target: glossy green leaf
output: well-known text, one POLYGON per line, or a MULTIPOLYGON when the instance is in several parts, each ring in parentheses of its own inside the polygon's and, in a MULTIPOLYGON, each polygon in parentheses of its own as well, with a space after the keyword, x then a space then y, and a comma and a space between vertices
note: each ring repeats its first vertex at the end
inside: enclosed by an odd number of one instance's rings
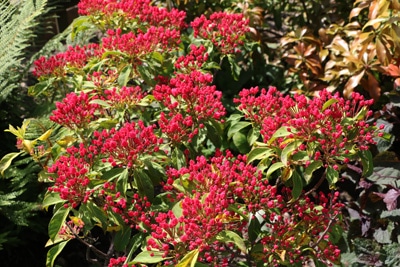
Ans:
POLYGON ((235 134, 241 130, 251 125, 251 123, 249 122, 244 121, 240 121, 232 125, 231 126, 229 129, 227 134, 228 138, 228 139, 232 138, 234 134, 235 134))
POLYGON ((23 153, 24 152, 15 152, 7 154, 0 160, 0 172, 3 177, 4 175, 5 170, 9 167, 14 159, 23 153))
POLYGON ((125 196, 126 194, 127 188, 128 190, 128 185, 129 173, 128 169, 124 169, 123 171, 118 177, 116 185, 117 185, 117 191, 121 193, 122 196, 125 196))
POLYGON ((146 251, 148 250, 140 252, 135 258, 134 258, 132 262, 128 263, 131 264, 139 264, 137 263, 146 264, 152 264, 161 262, 173 258, 171 257, 163 257, 163 255, 164 253, 160 251, 146 251))
POLYGON ((137 187, 139 195, 143 196, 142 197, 146 196, 149 201, 152 201, 154 197, 154 186, 152 181, 147 174, 143 171, 139 169, 135 169, 134 171, 134 175, 135 183, 137 187))
POLYGON ((114 241, 115 248, 117 251, 121 251, 121 252, 126 250, 129 243, 132 230, 131 229, 128 225, 126 225, 122 227, 121 230, 116 232, 114 241))
POLYGON ((298 199, 301 194, 303 190, 303 180, 300 174, 296 171, 295 170, 292 174, 292 184, 293 182, 292 191, 292 197, 294 200, 298 199))
POLYGON ((248 133, 247 138, 247 140, 250 146, 251 146, 257 141, 260 136, 260 129, 256 128, 251 128, 248 133))
POLYGON ((197 261, 199 254, 199 250, 197 249, 195 249, 189 252, 183 257, 179 263, 174 266, 176 267, 194 267, 197 261))
POLYGON ((247 138, 245 133, 241 132, 237 132, 233 135, 232 139, 234 146, 238 149, 240 153, 244 154, 248 153, 251 148, 250 147, 247 141, 247 138))
POLYGON ((339 102, 338 101, 337 99, 332 98, 330 99, 323 104, 322 111, 324 111, 328 108, 335 103, 339 102))
POLYGON ((49 223, 48 229, 48 233, 51 240, 54 241, 60 230, 64 224, 69 213, 71 209, 70 208, 66 208, 63 206, 61 206, 55 213, 51 219, 49 223))
POLYGON ((171 155, 172 161, 175 168, 179 169, 185 166, 186 166, 186 158, 184 154, 179 148, 175 147, 172 152, 171 155))
POLYGON ((291 130, 289 131, 287 126, 283 126, 277 130, 271 137, 268 141, 268 144, 270 144, 278 138, 281 137, 285 137, 291 135, 295 130, 291 128, 290 128, 291 130))
POLYGON ((337 182, 339 178, 339 174, 332 166, 328 166, 328 167, 326 171, 326 177, 328 181, 330 186, 334 186, 337 182))
POLYGON ((54 205, 56 204, 65 202, 66 200, 61 199, 59 193, 53 192, 47 192, 45 196, 42 204, 43 208, 46 208, 46 210, 49 206, 54 205))
POLYGON ((247 162, 250 163, 256 160, 260 160, 270 156, 273 155, 274 151, 271 149, 267 147, 258 147, 253 149, 248 153, 247 158, 247 162))
POLYGON ((132 70, 132 66, 130 65, 128 65, 124 67, 119 73, 118 80, 117 78, 118 85, 122 87, 127 85, 130 79, 130 77, 132 70))
POLYGON ((323 166, 323 162, 320 160, 316 161, 312 161, 305 169, 304 173, 304 177, 306 181, 307 184, 311 181, 313 173, 321 167, 323 166))
POLYGON ((363 168, 363 173, 361 173, 365 176, 368 176, 372 174, 373 170, 373 160, 372 153, 368 150, 360 150, 358 154, 361 160, 363 168))
POLYGON ((296 140, 286 145, 286 147, 282 150, 281 155, 281 157, 280 157, 283 164, 286 166, 288 165, 288 162, 289 158, 292 154, 302 143, 302 141, 300 140, 296 140))
POLYGON ((62 251, 70 239, 59 243, 58 243, 49 249, 47 253, 46 260, 46 267, 52 267, 54 266, 54 262, 57 257, 62 251))
POLYGON ((221 242, 230 243, 232 242, 233 243, 243 252, 241 253, 247 253, 247 248, 243 239, 243 238, 236 233, 232 231, 228 230, 222 230, 216 237, 216 239, 221 242))
POLYGON ((271 174, 275 172, 275 171, 284 167, 286 166, 281 162, 277 162, 273 164, 268 168, 267 175, 266 173, 267 178, 270 177, 271 174))

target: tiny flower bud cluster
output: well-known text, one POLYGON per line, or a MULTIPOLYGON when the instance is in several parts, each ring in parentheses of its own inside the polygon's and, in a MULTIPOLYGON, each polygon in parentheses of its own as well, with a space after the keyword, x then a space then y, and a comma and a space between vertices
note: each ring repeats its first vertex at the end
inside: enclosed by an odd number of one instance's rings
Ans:
MULTIPOLYGON (((260 130, 264 142, 268 142, 280 127, 287 127, 287 131, 291 132, 288 137, 303 141, 299 147, 298 151, 307 151, 311 160, 322 160, 326 162, 333 159, 342 159, 345 163, 349 161, 350 151, 367 150, 369 144, 376 143, 373 139, 376 135, 376 127, 365 122, 372 113, 367 111, 372 104, 372 100, 366 100, 359 94, 353 93, 351 100, 345 100, 337 94, 333 95, 327 91, 321 91, 318 97, 308 99, 303 95, 285 96, 272 86, 267 90, 256 87, 240 91, 240 99, 234 99, 235 103, 239 104, 238 109, 244 113, 245 119, 252 121, 260 130)), ((281 150, 287 143, 283 142, 283 138, 277 138, 273 145, 278 146, 281 150)))
POLYGON ((185 12, 174 9, 168 10, 164 8, 160 8, 152 5, 150 0, 123 0, 119 1, 101 0, 81 0, 78 5, 78 12, 83 15, 95 16, 97 21, 105 20, 110 25, 105 25, 109 27, 121 26, 119 25, 114 25, 118 22, 112 20, 117 15, 124 15, 125 20, 130 20, 137 21, 137 24, 141 26, 148 24, 151 25, 166 26, 180 30, 186 25, 184 21, 186 16, 185 12))
POLYGON ((107 31, 108 37, 104 37, 102 40, 102 48, 107 51, 113 51, 117 50, 125 53, 137 60, 145 55, 156 51, 163 52, 173 49, 180 41, 180 34, 177 30, 160 27, 150 26, 145 33, 140 31, 136 34, 132 32, 122 34, 121 29, 107 31))
POLYGON ((56 102, 56 110, 54 110, 52 116, 49 118, 54 122, 69 128, 72 129, 86 129, 90 122, 94 121, 96 117, 96 111, 101 112, 100 106, 98 104, 90 103, 90 99, 88 94, 82 92, 78 94, 71 92, 65 97, 62 102, 56 102))
POLYGON ((153 92, 155 99, 161 102, 168 110, 168 112, 162 113, 159 122, 160 128, 170 138, 176 142, 185 141, 189 141, 198 133, 198 129, 204 127, 204 122, 211 119, 220 120, 225 114, 225 109, 221 101, 222 93, 216 90, 216 87, 208 85, 212 82, 212 75, 202 73, 198 71, 193 71, 188 74, 178 74, 170 80, 169 84, 165 84, 157 85, 153 92))
POLYGON ((103 159, 115 166, 121 166, 132 167, 137 163, 141 155, 152 154, 159 150, 159 146, 163 141, 162 139, 157 137, 154 133, 154 126, 147 126, 147 128, 141 120, 137 122, 126 123, 119 129, 113 128, 109 131, 105 130, 101 132, 95 132, 96 140, 93 141, 94 145, 101 146, 101 151, 104 155, 108 155, 108 159, 103 159))
POLYGON ((246 164, 246 157, 240 155, 235 159, 229 151, 225 155, 217 155, 209 161, 203 156, 191 161, 188 167, 177 170, 171 168, 168 172, 168 181, 164 188, 167 192, 171 193, 170 198, 175 198, 182 210, 182 215, 178 217, 171 211, 158 213, 155 219, 155 223, 151 225, 152 235, 147 244, 148 250, 159 250, 163 252, 164 257, 173 257, 177 260, 186 253, 195 249, 200 249, 199 261, 206 263, 211 263, 215 266, 229 266, 226 258, 231 258, 230 263, 236 260, 231 254, 234 250, 234 246, 227 249, 223 243, 219 243, 217 236, 222 232, 227 230, 246 235, 247 231, 258 231, 258 239, 263 248, 262 260, 277 266, 280 261, 290 260, 294 263, 304 260, 309 255, 299 248, 299 244, 305 248, 310 246, 315 252, 312 256, 327 262, 335 261, 339 257, 337 247, 331 244, 328 240, 330 229, 326 228, 337 223, 334 219, 340 212, 342 205, 337 203, 337 193, 330 200, 321 194, 315 203, 306 197, 290 202, 291 193, 289 188, 283 188, 282 195, 277 193, 277 187, 269 185, 267 181, 256 168, 246 164), (260 230, 249 229, 248 219, 254 220, 257 213, 262 214, 262 219, 266 221, 260 230), (318 245, 322 240, 329 245, 329 250, 321 250, 318 245), (282 250, 286 251, 285 259, 279 258, 282 250))
POLYGON ((200 69, 203 65, 208 59, 208 53, 206 53, 206 49, 203 45, 197 46, 193 44, 190 47, 190 51, 187 55, 179 57, 176 62, 175 66, 179 71, 181 73, 189 73, 196 70, 200 69))
POLYGON ((231 14, 223 12, 218 12, 211 14, 208 20, 203 14, 190 23, 193 28, 194 32, 194 36, 210 40, 219 51, 224 54, 230 54, 238 52, 241 45, 243 45, 243 39, 245 38, 245 34, 250 30, 248 23, 248 20, 245 20, 242 14, 231 14))
POLYGON ((68 154, 60 157, 48 170, 49 173, 53 173, 57 175, 53 186, 49 188, 49 192, 58 192, 61 198, 68 201, 71 206, 75 208, 82 202, 86 202, 91 194, 94 193, 90 190, 87 190, 90 179, 87 175, 92 165, 84 158, 90 152, 81 145, 80 148, 71 147, 66 150, 68 154))
POLYGON ((48 58, 44 57, 40 57, 39 59, 34 62, 34 69, 32 73, 37 77, 46 77, 50 76, 61 77, 65 76, 67 72, 66 67, 73 68, 81 68, 86 65, 89 59, 94 56, 98 53, 98 44, 88 44, 90 45, 82 46, 68 47, 67 51, 62 53, 57 54, 48 58))

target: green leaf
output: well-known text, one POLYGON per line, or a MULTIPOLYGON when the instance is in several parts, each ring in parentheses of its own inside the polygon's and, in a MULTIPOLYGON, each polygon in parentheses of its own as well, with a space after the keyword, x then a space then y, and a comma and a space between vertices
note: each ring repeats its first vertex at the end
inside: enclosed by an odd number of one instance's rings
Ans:
POLYGON ((241 74, 241 69, 237 62, 236 61, 233 55, 228 55, 227 57, 230 64, 231 70, 231 74, 234 80, 237 81, 239 80, 240 72, 241 74))
POLYGON ((58 234, 60 230, 64 224, 68 215, 70 211, 70 208, 64 208, 62 205, 55 213, 51 219, 49 223, 48 229, 48 233, 51 240, 54 241, 58 234))
POLYGON ((135 169, 134 172, 134 177, 135 181, 138 191, 139 195, 143 197, 146 196, 150 202, 154 199, 154 186, 152 181, 147 174, 143 171, 139 169, 135 169))
POLYGON ((216 237, 216 239, 219 241, 227 243, 234 243, 245 255, 247 252, 247 248, 243 239, 243 238, 236 233, 232 231, 228 230, 222 230, 216 237))
POLYGON ((234 133, 235 134, 241 130, 251 125, 251 123, 249 122, 244 121, 240 121, 232 125, 231 126, 229 129, 227 135, 229 140, 230 139, 233 137, 234 133))
POLYGON ((132 71, 132 66, 130 65, 128 65, 124 67, 119 73, 118 80, 117 78, 118 85, 122 87, 127 85, 130 79, 130 75, 132 71))
POLYGON ((125 197, 126 196, 126 192, 128 188, 128 185, 129 173, 128 169, 124 169, 122 173, 118 176, 117 183, 116 182, 117 191, 121 193, 121 195, 125 197))
POLYGON ((184 154, 179 148, 175 147, 172 152, 171 155, 172 161, 174 165, 175 168, 179 169, 185 166, 186 166, 186 158, 184 154))
POLYGON ((49 250, 47 253, 46 260, 46 267, 52 267, 54 266, 54 262, 56 258, 61 252, 64 248, 65 246, 71 239, 64 241, 59 243, 55 245, 51 248, 49 250))
POLYGON ((358 153, 358 154, 361 159, 362 164, 363 168, 363 173, 361 173, 365 176, 369 176, 372 174, 373 170, 373 160, 372 153, 368 150, 360 150, 358 153))
POLYGON ((296 140, 286 145, 286 147, 282 150, 281 155, 281 159, 282 163, 286 166, 288 165, 288 159, 291 155, 302 143, 302 141, 300 140, 296 140))
POLYGON ((130 240, 131 232, 132 232, 130 227, 126 225, 119 231, 115 233, 115 243, 114 243, 116 251, 125 251, 130 240))
POLYGON ((250 147, 247 141, 246 134, 245 134, 241 132, 236 132, 233 136, 232 140, 234 145, 239 151, 240 153, 244 154, 248 153, 251 148, 250 147))
POLYGON ((54 192, 50 192, 48 191, 45 196, 42 204, 43 208, 47 209, 49 206, 54 205, 56 204, 65 202, 66 200, 61 199, 59 193, 54 192))
POLYGON ((335 185, 339 178, 339 173, 333 167, 329 165, 326 172, 326 176, 330 186, 331 186, 335 185))
POLYGON ((295 132, 295 129, 285 126, 283 126, 277 130, 271 137, 269 141, 268 139, 268 144, 270 144, 275 140, 278 138, 283 137, 289 136, 295 132), (287 129, 290 128, 290 131, 287 129))
POLYGON ((256 241, 261 231, 261 224, 259 220, 254 215, 254 218, 251 218, 250 225, 249 223, 248 229, 248 233, 249 241, 252 243, 256 241))
POLYGON ((199 255, 199 251, 198 248, 187 253, 177 265, 174 266, 177 267, 194 267, 197 261, 198 255, 199 255))
POLYGON ((256 128, 251 128, 249 132, 248 131, 247 140, 250 146, 252 146, 258 139, 260 135, 260 129, 256 128))
POLYGON ((124 263, 125 264, 126 264, 130 261, 132 256, 140 246, 145 237, 143 233, 142 232, 138 232, 138 233, 134 235, 131 239, 129 246, 130 250, 128 255, 124 263))
POLYGON ((335 103, 339 102, 338 101, 337 99, 332 98, 330 99, 323 104, 322 111, 324 111, 328 108, 335 103))
MULTIPOLYGON (((91 219, 97 222, 105 232, 107 230, 108 222, 108 218, 103 209, 99 207, 91 201, 86 202, 88 203, 82 204, 82 205, 81 210, 82 208, 82 207, 86 207, 88 211, 87 217, 90 217, 86 219, 91 219)), ((95 197, 93 201, 96 201, 95 197)))
POLYGON ((163 252, 159 251, 146 251, 148 250, 140 252, 135 258, 134 258, 132 262, 128 263, 131 264, 135 264, 139 263, 144 264, 150 264, 157 263, 173 258, 171 257, 163 257, 163 252))
POLYGON ((267 172, 266 177, 269 178, 272 173, 281 168, 285 167, 285 165, 281 162, 277 162, 273 164, 269 167, 269 168, 267 172))
POLYGON ((291 177, 292 177, 292 181, 293 185, 292 190, 292 196, 293 200, 294 200, 298 199, 301 194, 303 190, 303 180, 300 174, 296 171, 294 171, 291 177))
POLYGON ((323 162, 320 160, 316 160, 318 161, 312 161, 309 166, 305 168, 304 174, 304 178, 305 178, 307 184, 311 181, 313 172, 317 170, 321 167, 323 166, 323 162))
POLYGON ((97 104, 101 106, 106 108, 110 108, 111 106, 108 102, 100 99, 94 99, 90 101, 90 104, 97 104))
POLYGON ((23 153, 24 152, 14 152, 12 153, 6 154, 0 161, 0 172, 3 177, 4 175, 4 173, 7 168, 11 165, 13 159, 14 159, 23 153))
POLYGON ((270 156, 273 155, 273 150, 267 147, 259 147, 252 149, 249 153, 247 157, 247 163, 250 163, 256 160, 260 160, 270 156))

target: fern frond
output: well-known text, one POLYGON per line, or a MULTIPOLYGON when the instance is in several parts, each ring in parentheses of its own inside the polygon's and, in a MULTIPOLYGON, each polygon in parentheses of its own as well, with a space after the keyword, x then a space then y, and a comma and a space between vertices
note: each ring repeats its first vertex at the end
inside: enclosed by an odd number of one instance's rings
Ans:
POLYGON ((0 104, 12 90, 13 86, 10 87, 7 83, 9 75, 5 75, 11 70, 20 68, 19 65, 23 59, 24 51, 29 45, 29 40, 34 36, 33 29, 37 24, 36 18, 37 18, 46 11, 47 0, 22 0, 17 3, 13 3, 7 0, 0 0, 0 26, 1 24, 0 33, 0 104))

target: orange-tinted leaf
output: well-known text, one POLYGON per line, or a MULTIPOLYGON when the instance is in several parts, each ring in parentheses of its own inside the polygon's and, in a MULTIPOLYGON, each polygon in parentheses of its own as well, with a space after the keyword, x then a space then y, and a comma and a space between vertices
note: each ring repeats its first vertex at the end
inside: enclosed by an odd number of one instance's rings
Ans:
POLYGON ((384 73, 393 77, 400 77, 400 70, 399 66, 397 66, 393 64, 389 64, 387 67, 383 67, 383 70, 386 72, 384 73))
POLYGON ((365 72, 365 70, 363 70, 361 71, 355 75, 352 76, 348 81, 345 86, 345 90, 351 90, 355 88, 356 86, 360 84, 360 81, 363 76, 364 76, 365 72))
POLYGON ((362 83, 363 88, 369 93, 370 97, 374 99, 376 101, 378 100, 381 94, 381 89, 379 85, 379 83, 372 73, 368 72, 367 74, 367 78, 362 80, 361 85, 362 83))
POLYGON ((377 56, 382 65, 387 66, 389 63, 389 59, 387 55, 391 53, 387 50, 387 48, 382 42, 380 39, 376 39, 376 50, 377 56))
POLYGON ((400 87, 400 78, 398 78, 394 81, 393 88, 395 91, 399 91, 400 87))

